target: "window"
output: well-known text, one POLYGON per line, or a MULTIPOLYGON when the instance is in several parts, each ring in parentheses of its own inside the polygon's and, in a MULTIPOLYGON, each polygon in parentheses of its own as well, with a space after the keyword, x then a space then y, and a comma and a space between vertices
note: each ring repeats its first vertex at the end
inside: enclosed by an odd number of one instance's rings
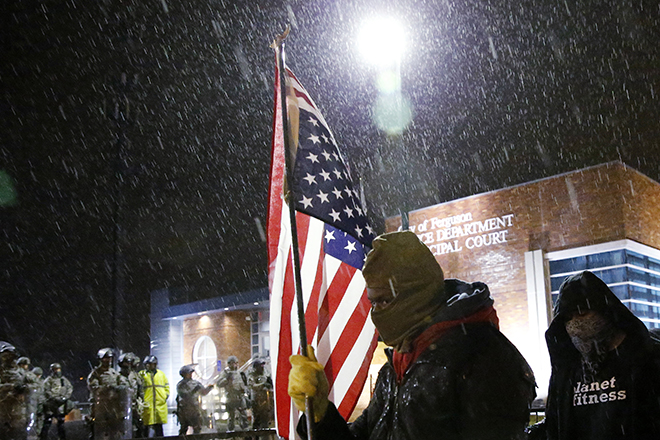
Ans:
POLYGON ((589 270, 602 279, 619 299, 641 320, 650 328, 660 327, 660 251, 630 240, 622 240, 614 242, 550 253, 546 255, 550 269, 552 302, 554 306, 557 299, 560 285, 567 277, 585 270, 589 270))
POLYGON ((263 310, 259 311, 251 312, 251 353, 252 357, 263 357, 269 355, 269 314, 268 310, 263 310))
POLYGON ((197 374, 203 379, 209 379, 214 374, 217 363, 217 352, 215 344, 209 336, 201 336, 195 343, 193 350, 193 362, 197 364, 196 369, 197 374))

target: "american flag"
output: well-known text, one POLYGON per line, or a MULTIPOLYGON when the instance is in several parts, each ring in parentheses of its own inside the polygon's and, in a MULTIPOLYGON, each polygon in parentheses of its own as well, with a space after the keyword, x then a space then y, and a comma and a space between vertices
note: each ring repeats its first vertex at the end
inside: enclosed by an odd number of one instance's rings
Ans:
MULTIPOLYGON (((292 198, 295 204, 306 327, 308 342, 315 347, 318 360, 323 365, 330 384, 330 399, 347 420, 356 404, 365 382, 377 339, 374 327, 369 316, 370 305, 366 297, 365 283, 361 271, 366 252, 374 236, 359 198, 333 136, 320 112, 306 91, 290 70, 285 68, 285 76, 290 96, 287 100, 290 108, 290 127, 299 129, 293 176, 292 198), (293 121, 299 113, 299 123, 293 121)), ((283 198, 285 169, 285 159, 279 67, 276 67, 275 98, 268 223, 271 359, 274 379, 276 424, 279 437, 294 439, 299 414, 287 393, 290 355, 299 352, 300 341, 291 247, 291 229, 287 204, 283 198)))

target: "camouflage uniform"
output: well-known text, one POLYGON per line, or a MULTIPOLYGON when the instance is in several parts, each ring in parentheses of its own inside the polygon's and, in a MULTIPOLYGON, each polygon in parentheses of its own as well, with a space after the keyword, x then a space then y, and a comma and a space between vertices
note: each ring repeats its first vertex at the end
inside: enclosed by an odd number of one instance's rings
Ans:
POLYGON ((273 386, 271 378, 264 372, 262 367, 261 371, 252 370, 248 377, 248 385, 251 391, 251 395, 253 418, 253 429, 264 429, 268 428, 273 417, 273 396, 272 394, 273 386))
POLYGON ((92 397, 92 411, 94 438, 115 439, 132 438, 132 424, 130 415, 131 393, 128 379, 111 367, 100 365, 93 370, 88 377, 87 381, 92 397))
POLYGON ((217 386, 225 389, 227 399, 226 406, 228 414, 228 423, 227 427, 228 431, 234 431, 237 413, 238 415, 238 422, 241 429, 245 431, 248 427, 248 422, 246 410, 247 406, 245 397, 247 392, 247 387, 242 375, 239 371, 225 368, 221 374, 217 382, 217 386))
POLYGON ((37 381, 36 375, 29 370, 30 363, 30 359, 26 357, 20 357, 17 361, 18 367, 23 370, 28 384, 28 392, 25 397, 26 409, 27 436, 29 440, 36 440, 39 435, 39 431, 37 431, 37 419, 37 397, 35 388, 37 381))
POLYGON ((26 415, 27 403, 27 399, 29 395, 28 380, 24 370, 16 365, 15 356, 10 357, 9 351, 15 353, 13 346, 7 343, 0 341, 0 347, 2 358, 0 365, 0 439, 5 440, 23 440, 27 439, 27 419, 26 415))
POLYGON ((61 376, 51 375, 45 379, 43 386, 45 399, 44 406, 44 422, 40 437, 44 440, 48 438, 48 433, 54 416, 57 420, 57 428, 60 439, 65 439, 64 422, 65 415, 72 409, 72 403, 69 399, 71 396, 73 389, 72 385, 69 380, 61 376))
MULTIPOLYGON (((28 432, 33 431, 38 437, 42 431, 44 420, 44 409, 45 399, 44 380, 39 376, 41 373, 38 375, 35 374, 35 381, 29 384, 31 391, 31 397, 35 405, 35 416, 33 421, 34 427, 28 426, 28 432)), ((34 369, 32 373, 34 375, 34 369)))
POLYGON ((141 420, 141 414, 143 407, 144 392, 142 379, 138 373, 133 370, 133 359, 135 355, 131 353, 127 353, 119 357, 120 375, 121 375, 120 382, 130 390, 131 400, 131 413, 133 428, 136 437, 143 437, 143 428, 141 420))
POLYGON ((195 434, 200 433, 203 422, 203 418, 199 404, 199 397, 205 388, 200 382, 191 378, 189 379, 184 378, 178 383, 176 388, 177 392, 177 414, 180 425, 179 435, 186 435, 189 426, 192 426, 195 434))

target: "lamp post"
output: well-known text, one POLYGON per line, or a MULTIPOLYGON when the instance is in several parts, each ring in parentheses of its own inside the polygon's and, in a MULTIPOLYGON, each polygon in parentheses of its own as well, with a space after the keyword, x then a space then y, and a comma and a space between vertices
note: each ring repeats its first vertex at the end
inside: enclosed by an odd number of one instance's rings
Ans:
POLYGON ((402 161, 395 161, 399 169, 401 195, 398 205, 403 230, 408 229, 408 217, 407 198, 409 197, 405 163, 406 154, 402 134, 412 118, 412 112, 408 103, 401 92, 401 60, 406 48, 406 36, 403 26, 398 20, 388 17, 371 18, 363 23, 358 36, 358 49, 365 61, 377 69, 377 78, 376 83, 379 94, 373 110, 374 121, 379 128, 392 138, 401 157, 402 161))

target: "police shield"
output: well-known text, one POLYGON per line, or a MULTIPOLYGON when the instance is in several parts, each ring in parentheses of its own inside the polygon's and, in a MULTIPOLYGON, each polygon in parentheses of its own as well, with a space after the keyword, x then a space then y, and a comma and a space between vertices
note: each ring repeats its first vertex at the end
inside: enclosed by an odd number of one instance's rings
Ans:
POLYGON ((111 440, 128 439, 132 438, 132 420, 131 407, 132 391, 127 387, 114 388, 112 387, 103 387, 97 392, 94 404, 94 422, 93 426, 94 436, 94 440, 111 440))
POLYGON ((34 386, 30 386, 26 395, 24 396, 25 400, 25 417, 27 433, 27 440, 38 440, 40 433, 40 428, 37 417, 38 395, 37 391, 34 386))
POLYGON ((27 437, 27 430, 26 403, 27 397, 25 391, 19 391, 11 380, 5 381, 0 379, 0 438, 10 440, 25 440, 27 437))

